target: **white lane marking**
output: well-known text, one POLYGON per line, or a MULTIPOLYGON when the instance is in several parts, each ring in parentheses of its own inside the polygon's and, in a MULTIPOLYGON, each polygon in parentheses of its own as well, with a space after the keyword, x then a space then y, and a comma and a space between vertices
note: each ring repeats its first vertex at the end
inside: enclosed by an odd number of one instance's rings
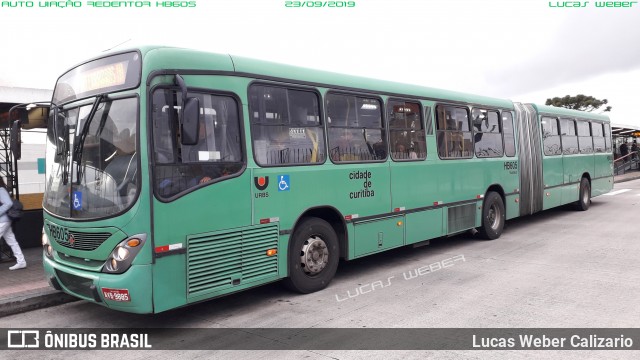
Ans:
POLYGON ((630 191, 632 190, 630 189, 621 189, 616 191, 615 191, 604 194, 603 195, 609 196, 613 196, 630 191))

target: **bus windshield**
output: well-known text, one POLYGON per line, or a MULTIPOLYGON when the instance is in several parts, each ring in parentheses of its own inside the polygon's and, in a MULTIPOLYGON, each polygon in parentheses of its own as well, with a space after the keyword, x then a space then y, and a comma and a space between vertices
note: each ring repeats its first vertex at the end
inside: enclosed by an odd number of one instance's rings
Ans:
POLYGON ((138 117, 138 98, 130 96, 113 97, 113 93, 138 87, 141 76, 141 57, 137 51, 108 56, 84 63, 70 70, 59 78, 53 93, 53 106, 48 123, 46 156, 47 178, 43 207, 52 214, 67 218, 98 218, 113 215, 128 208, 136 197, 139 186, 138 177, 137 125, 138 117))
POLYGON ((52 214, 68 218, 96 218, 114 215, 128 208, 134 200, 139 189, 138 170, 138 156, 136 138, 138 99, 134 97, 111 100, 98 96, 93 101, 76 106, 67 106, 64 110, 52 111, 50 116, 58 116, 55 120, 50 118, 47 140, 46 158, 47 174, 44 208, 52 214))

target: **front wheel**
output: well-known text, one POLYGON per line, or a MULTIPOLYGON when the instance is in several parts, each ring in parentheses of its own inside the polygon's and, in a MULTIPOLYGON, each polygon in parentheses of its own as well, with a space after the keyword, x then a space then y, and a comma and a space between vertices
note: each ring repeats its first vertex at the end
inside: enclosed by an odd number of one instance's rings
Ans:
POLYGON ((504 227, 506 216, 504 203, 501 196, 497 193, 493 192, 489 192, 485 198, 483 205, 482 226, 480 230, 480 233, 482 237, 488 240, 492 240, 500 237, 504 227))
POLYGON ((579 199, 575 204, 575 208, 580 211, 584 211, 588 210, 591 202, 590 197, 591 190, 589 180, 586 178, 582 178, 580 184, 579 199))
POLYGON ((328 286, 335 274, 338 266, 339 250, 337 235, 329 223, 319 218, 307 218, 300 223, 292 234, 288 257, 289 277, 284 280, 285 286, 292 290, 302 293, 310 293, 323 289, 328 286))

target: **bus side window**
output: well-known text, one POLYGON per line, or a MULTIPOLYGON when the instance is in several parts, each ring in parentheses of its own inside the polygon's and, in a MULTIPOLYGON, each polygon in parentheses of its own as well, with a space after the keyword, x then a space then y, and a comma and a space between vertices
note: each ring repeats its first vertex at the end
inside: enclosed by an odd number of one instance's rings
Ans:
POLYGON ((324 133, 320 117, 319 97, 314 91, 292 89, 262 85, 253 85, 250 89, 250 96, 249 105, 251 116, 253 143, 255 160, 259 165, 266 166, 323 163, 325 158, 324 133))
POLYGON ((594 152, 599 153, 604 153, 606 148, 604 135, 603 124, 594 122, 590 123, 591 127, 594 146, 594 152))
POLYGON ((502 111, 502 123, 503 127, 504 143, 505 155, 509 157, 513 157, 516 153, 514 132, 513 119, 511 112, 507 111, 502 111))
POLYGON ((329 152, 333 162, 360 162, 381 161, 386 159, 387 153, 386 137, 384 131, 384 125, 382 119, 382 105, 379 99, 330 93, 326 97, 326 104, 328 124, 329 152))
POLYGON ((542 117, 541 121, 542 129, 542 134, 544 154, 548 156, 558 155, 562 155, 562 149, 560 141, 560 134, 559 130, 558 121, 556 118, 546 117, 542 117))
POLYGON ((605 149, 606 152, 612 152, 611 133, 610 124, 603 124, 604 126, 605 149))
POLYGON ((576 129, 575 121, 572 119, 561 119, 560 122, 562 138, 562 151, 564 155, 568 155, 575 154, 579 153, 578 144, 578 139, 576 129))
POLYGON ((178 111, 181 105, 181 98, 175 95, 175 90, 167 89, 156 89, 153 95, 153 141, 155 158, 154 171, 155 193, 162 198, 169 198, 191 188, 213 182, 220 178, 233 175, 242 170, 245 159, 241 139, 240 119, 236 100, 228 96, 221 96, 202 93, 189 93, 189 96, 197 96, 200 100, 201 107, 198 143, 192 146, 182 146, 180 142, 178 111))
POLYGON ((420 107, 418 103, 395 100, 388 101, 389 117, 389 128, 391 145, 391 156, 393 160, 418 160, 426 158, 426 148, 425 133, 422 120, 420 107))
POLYGON ((473 155, 473 148, 471 140, 471 132, 469 122, 468 110, 466 108, 438 105, 436 109, 437 117, 437 130, 438 152, 439 156, 444 159, 471 158, 473 155))
MULTIPOLYGON (((173 128, 171 119, 175 119, 177 122, 177 111, 168 105, 162 106, 154 105, 153 110, 153 127, 154 137, 155 159, 157 163, 172 163, 174 160, 174 143, 175 137, 173 134, 172 128, 173 128)), ((155 95, 154 97, 154 101, 158 101, 155 95)))
POLYGON ((474 130, 475 153, 477 157, 503 157, 503 149, 501 129, 499 118, 500 118, 498 111, 474 108, 472 112, 472 119, 474 130))
POLYGON ((582 154, 586 154, 593 153, 594 151, 593 143, 593 139, 591 134, 590 123, 585 120, 577 120, 577 124, 578 142, 579 152, 582 154))
POLYGON ((433 123, 432 119, 431 108, 427 106, 425 106, 425 119, 426 127, 425 125, 427 135, 433 135, 433 123))

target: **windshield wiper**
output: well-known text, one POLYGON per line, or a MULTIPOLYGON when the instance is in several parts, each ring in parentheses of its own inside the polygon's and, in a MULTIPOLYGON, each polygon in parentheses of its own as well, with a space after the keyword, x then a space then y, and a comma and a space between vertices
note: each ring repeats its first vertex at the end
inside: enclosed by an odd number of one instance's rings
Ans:
POLYGON ((76 168, 76 172, 77 184, 79 185, 81 181, 82 177, 82 169, 81 165, 82 153, 84 146, 85 140, 90 128, 90 124, 97 111, 99 105, 106 96, 101 94, 96 97, 79 135, 77 135, 78 139, 74 144, 73 158, 77 163, 76 168))

